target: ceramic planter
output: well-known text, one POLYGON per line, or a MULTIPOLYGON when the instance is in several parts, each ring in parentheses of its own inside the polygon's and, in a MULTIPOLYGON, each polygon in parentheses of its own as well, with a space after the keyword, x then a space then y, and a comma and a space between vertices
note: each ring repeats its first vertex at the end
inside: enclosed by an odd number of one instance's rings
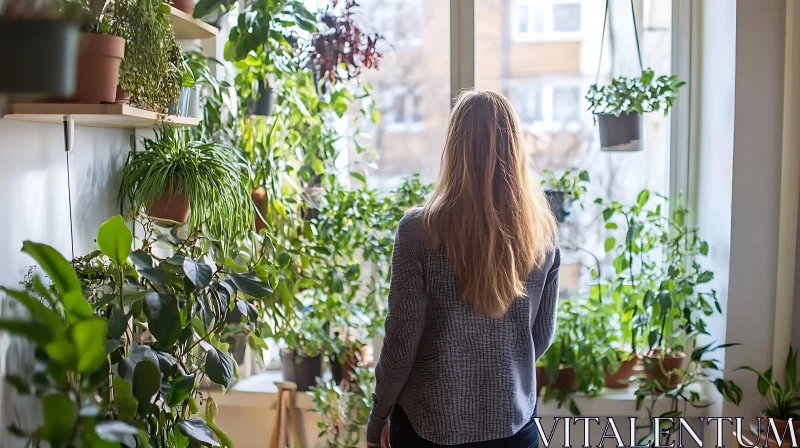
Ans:
POLYGON ((605 387, 616 389, 621 389, 629 387, 631 377, 641 370, 641 359, 639 356, 635 356, 621 362, 617 371, 613 373, 609 373, 606 366, 604 366, 604 371, 606 375, 604 383, 605 387))
POLYGON ((644 357, 645 367, 645 373, 648 379, 655 379, 661 384, 671 388, 676 386, 682 381, 682 374, 673 371, 681 368, 686 357, 685 353, 670 353, 665 355, 658 352, 653 352, 644 357))
POLYGON ((551 190, 546 190, 545 193, 550 208, 554 216, 559 223, 565 222, 570 212, 568 208, 569 203, 569 199, 564 192, 551 190))
POLYGON ((173 6, 178 9, 192 16, 195 6, 194 0, 173 0, 173 6))
POLYGON ((88 104, 115 103, 116 97, 120 64, 124 56, 125 41, 122 37, 91 33, 81 33, 80 46, 78 61, 77 87, 72 102, 88 104))
MULTIPOLYGON (((775 438, 771 428, 768 428, 768 416, 762 414, 761 416, 762 426, 757 446, 760 446, 772 448, 773 447, 778 448, 779 446, 788 447, 791 445, 791 439, 787 430, 788 420, 773 418, 774 423, 778 434, 785 434, 783 442, 780 446, 775 438)), ((800 420, 792 420, 792 426, 796 435, 800 435, 800 420)))
MULTIPOLYGON (((263 204, 266 198, 266 188, 260 187, 251 192, 251 198, 256 208, 263 214, 263 204)), ((266 224, 261 217, 257 214, 255 214, 255 224, 256 232, 266 228, 266 224)))
POLYGON ((558 372, 556 379, 553 385, 553 389, 561 390, 567 392, 571 392, 577 390, 578 385, 577 380, 576 372, 574 368, 570 366, 571 367, 561 367, 558 372))
POLYGON ((174 193, 170 191, 165 191, 160 198, 151 204, 148 211, 148 215, 153 218, 170 221, 183 224, 187 222, 191 211, 189 202, 184 192, 174 193))
POLYGON ((80 34, 76 25, 65 21, 32 19, 4 19, 0 16, 0 64, 3 68, 0 72, 0 94, 43 94, 63 98, 71 98, 75 92, 79 42, 80 34))
POLYGON ((611 114, 596 114, 600 137, 600 145, 602 151, 615 151, 628 152, 641 150, 642 128, 641 114, 635 113, 623 113, 618 116, 611 114))
POLYGON ((274 108, 274 100, 275 92, 267 86, 265 86, 263 82, 259 81, 258 85, 257 98, 254 100, 251 99, 250 108, 250 115, 263 116, 271 116, 274 108))
POLYGON ((316 385, 316 378, 321 377, 322 365, 322 354, 311 357, 303 356, 296 356, 295 353, 289 350, 281 350, 281 360, 283 379, 297 384, 297 390, 301 392, 309 391, 309 387, 316 385))

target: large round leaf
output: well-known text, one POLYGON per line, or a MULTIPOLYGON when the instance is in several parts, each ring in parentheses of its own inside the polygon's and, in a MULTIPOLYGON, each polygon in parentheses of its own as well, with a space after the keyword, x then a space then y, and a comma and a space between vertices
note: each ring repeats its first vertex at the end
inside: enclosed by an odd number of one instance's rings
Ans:
POLYGON ((220 446, 214 438, 214 433, 202 418, 195 418, 193 419, 180 422, 177 425, 180 431, 192 441, 208 447, 218 447, 220 446))
POLYGON ((177 298, 173 295, 153 292, 144 295, 144 305, 143 309, 148 320, 149 330, 162 346, 167 347, 177 343, 181 330, 181 321, 177 298))
POLYGON ((99 227, 97 238, 97 242, 102 253, 108 257, 118 265, 125 263, 130 253, 133 240, 132 235, 124 220, 121 216, 118 215, 111 218, 99 227))
POLYGON ((146 409, 145 405, 149 403, 152 398, 159 390, 161 382, 161 375, 157 365, 148 360, 143 360, 136 364, 134 371, 132 393, 138 401, 141 409, 146 409))
POLYGON ((69 336, 78 354, 78 370, 81 372, 90 372, 100 367, 106 359, 105 344, 107 329, 105 320, 98 317, 94 317, 73 324, 69 329, 69 336))
POLYGON ((59 394, 46 395, 42 400, 43 416, 43 424, 37 432, 40 438, 49 442, 53 446, 63 446, 68 442, 71 435, 78 416, 77 406, 70 398, 65 395, 59 394))
POLYGON ((225 353, 215 347, 212 347, 208 352, 205 367, 205 372, 209 379, 215 383, 227 387, 233 378, 234 368, 233 360, 225 353))
POLYGON ((195 375, 188 375, 186 376, 180 377, 173 381, 171 385, 167 399, 167 404, 171 407, 177 406, 189 397, 195 385, 195 375))
POLYGON ((197 290, 202 289, 208 285, 212 278, 212 269, 208 264, 201 262, 197 262, 187 258, 184 259, 182 267, 185 274, 197 290))

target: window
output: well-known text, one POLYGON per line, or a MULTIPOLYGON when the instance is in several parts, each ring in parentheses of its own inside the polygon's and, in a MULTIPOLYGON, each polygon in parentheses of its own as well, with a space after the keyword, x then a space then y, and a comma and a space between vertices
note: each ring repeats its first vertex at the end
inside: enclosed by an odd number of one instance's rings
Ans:
POLYGON ((582 28, 582 0, 515 0, 516 12, 518 19, 513 35, 514 41, 567 41, 580 39, 582 28))
MULTIPOLYGON (((594 266, 594 260, 582 250, 596 254, 604 266, 610 263, 604 256, 601 208, 592 202, 597 197, 612 198, 628 203, 634 201, 639 191, 646 188, 653 193, 668 194, 670 118, 656 112, 644 116, 644 150, 637 153, 609 153, 599 151, 598 131, 583 95, 596 78, 600 48, 600 38, 605 2, 585 0, 512 0, 508 27, 502 27, 502 19, 494 20, 492 12, 506 3, 496 0, 476 0, 476 34, 479 38, 480 51, 476 51, 476 87, 499 91, 510 99, 521 121, 524 136, 535 168, 540 171, 546 169, 560 175, 570 167, 588 170, 592 180, 582 208, 574 207, 570 220, 559 227, 562 247, 562 288, 565 296, 585 286, 590 279, 589 269, 594 266), (547 42, 547 45, 530 46, 530 42, 547 42)), ((663 0, 644 0, 635 2, 640 29, 640 40, 644 65, 653 67, 658 73, 670 73, 672 54, 672 2, 663 0)), ((615 40, 606 36, 603 62, 599 81, 606 84, 613 75, 637 76, 639 69, 628 2, 611 2, 615 40)))
POLYGON ((380 93, 378 105, 381 111, 386 131, 393 133, 415 133, 424 131, 422 106, 423 96, 421 90, 415 86, 412 87, 391 89, 380 93))
POLYGON ((395 49, 414 48, 422 47, 424 42, 425 22, 425 5, 423 0, 364 0, 359 3, 365 19, 364 23, 368 23, 388 41, 395 49))

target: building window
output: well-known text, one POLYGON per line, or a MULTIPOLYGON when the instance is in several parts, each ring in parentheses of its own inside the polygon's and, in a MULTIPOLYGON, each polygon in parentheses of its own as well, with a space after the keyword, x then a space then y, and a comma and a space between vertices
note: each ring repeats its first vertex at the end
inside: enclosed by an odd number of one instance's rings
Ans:
POLYGON ((582 6, 581 1, 575 0, 516 0, 516 11, 518 15, 517 27, 513 31, 514 40, 519 41, 573 41, 581 39, 582 23, 582 6))
POLYGON ((543 79, 524 79, 511 81, 510 98, 514 104, 522 125, 531 125, 543 131, 553 131, 558 130, 575 131, 580 127, 581 113, 583 109, 583 102, 582 93, 584 86, 580 79, 573 79, 568 78, 551 80, 543 79))
POLYGON ((379 105, 382 110, 383 118, 382 126, 384 126, 386 131, 392 133, 415 133, 424 131, 423 116, 423 96, 421 90, 415 87, 399 87, 381 92, 379 105))

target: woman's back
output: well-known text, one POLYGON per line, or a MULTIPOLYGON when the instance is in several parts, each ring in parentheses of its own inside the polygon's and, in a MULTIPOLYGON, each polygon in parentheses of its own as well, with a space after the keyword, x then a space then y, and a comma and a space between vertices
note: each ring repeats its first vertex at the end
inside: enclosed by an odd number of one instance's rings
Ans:
MULTIPOLYGON (((535 363, 548 347, 554 332, 560 260, 553 218, 540 187, 528 179, 528 156, 523 144, 518 120, 508 100, 494 92, 465 92, 458 98, 451 117, 439 183, 425 207, 408 212, 399 224, 392 257, 392 276, 384 345, 376 370, 376 390, 367 435, 368 442, 375 446, 391 409, 411 426, 402 430, 420 439, 406 439, 410 445, 419 446, 429 443, 451 445, 500 440, 500 446, 516 446, 507 439, 528 431, 536 403, 535 363)), ((522 437, 520 446, 530 446, 529 439, 522 437)))

